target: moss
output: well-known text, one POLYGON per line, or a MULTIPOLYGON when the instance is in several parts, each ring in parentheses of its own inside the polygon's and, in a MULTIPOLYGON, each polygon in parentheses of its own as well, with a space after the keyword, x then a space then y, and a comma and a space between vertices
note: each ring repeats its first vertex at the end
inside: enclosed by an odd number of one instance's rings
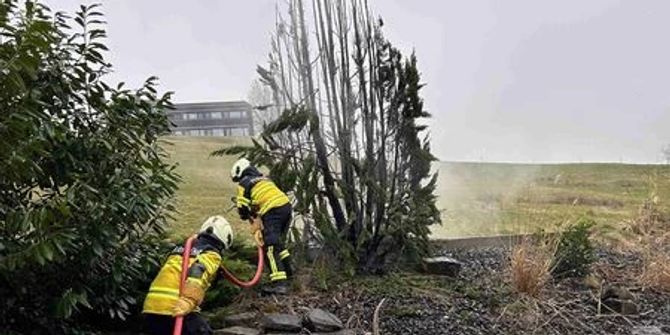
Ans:
POLYGON ((417 317, 421 316, 421 307, 412 305, 408 306, 400 306, 394 305, 385 310, 385 314, 395 318, 410 318, 417 317))

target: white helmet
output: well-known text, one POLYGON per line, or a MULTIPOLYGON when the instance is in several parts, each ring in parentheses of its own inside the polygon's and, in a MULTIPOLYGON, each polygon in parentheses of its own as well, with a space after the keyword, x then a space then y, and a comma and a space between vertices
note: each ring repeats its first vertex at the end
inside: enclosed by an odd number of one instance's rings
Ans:
POLYGON ((231 179, 236 182, 241 178, 243 171, 247 168, 251 166, 251 162, 245 158, 241 158, 233 164, 231 171, 231 179))
POLYGON ((203 224, 200 229, 200 233, 207 232, 213 235, 220 240, 224 244, 224 248, 227 249, 232 245, 233 241, 233 231, 231 225, 224 217, 216 215, 208 218, 203 224))

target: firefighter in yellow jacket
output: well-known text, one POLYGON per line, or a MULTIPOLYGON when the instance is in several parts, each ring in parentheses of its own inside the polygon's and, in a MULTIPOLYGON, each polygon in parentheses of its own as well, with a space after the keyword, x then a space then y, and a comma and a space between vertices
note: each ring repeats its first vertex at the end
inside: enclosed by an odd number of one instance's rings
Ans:
POLYGON ((246 159, 242 158, 235 163, 231 170, 231 179, 239 185, 236 199, 239 215, 244 221, 260 217, 263 225, 263 241, 267 267, 269 268, 271 285, 263 287, 263 292, 267 294, 286 294, 288 290, 287 281, 292 275, 289 251, 285 248, 284 244, 291 220, 292 208, 290 201, 286 194, 279 189, 272 180, 264 176, 246 159))
POLYGON ((184 316, 182 334, 195 335, 207 335, 212 334, 212 330, 206 321, 199 314, 198 306, 202 303, 205 293, 217 276, 219 268, 221 264, 223 251, 231 246, 233 241, 233 231, 227 220, 220 216, 212 216, 205 221, 192 245, 187 276, 181 295, 179 293, 179 289, 181 277, 183 246, 178 246, 172 251, 151 285, 143 307, 147 331, 153 335, 170 335, 173 331, 175 316, 184 316))

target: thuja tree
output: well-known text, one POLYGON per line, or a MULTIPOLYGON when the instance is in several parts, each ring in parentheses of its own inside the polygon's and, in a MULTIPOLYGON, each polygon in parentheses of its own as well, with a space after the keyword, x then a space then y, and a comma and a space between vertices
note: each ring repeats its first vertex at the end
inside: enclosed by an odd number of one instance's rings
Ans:
POLYGON ((103 57, 105 51, 102 15, 95 6, 84 6, 71 18, 61 13, 52 14, 45 6, 31 1, 3 1, 0 6, 0 145, 0 323, 4 331, 24 333, 72 333, 71 322, 78 317, 99 325, 105 320, 127 318, 141 302, 140 288, 145 285, 158 257, 156 242, 172 209, 169 200, 175 191, 178 178, 170 165, 164 162, 165 155, 158 142, 158 137, 168 131, 168 121, 163 110, 170 107, 169 95, 157 96, 155 79, 149 79, 139 90, 128 90, 119 85, 111 88, 102 80, 111 67, 103 57))
POLYGON ((436 175, 431 173, 432 161, 426 127, 420 120, 430 116, 424 109, 420 93, 422 86, 415 55, 406 58, 382 36, 382 21, 374 22, 366 3, 359 1, 331 1, 313 0, 308 9, 302 0, 288 1, 288 15, 285 19, 279 12, 268 66, 258 68, 261 81, 272 90, 274 104, 285 111, 277 120, 267 125, 253 147, 237 147, 220 150, 213 154, 241 154, 266 167, 284 189, 293 191, 296 212, 315 224, 318 238, 342 260, 353 265, 358 272, 375 273, 384 270, 401 256, 422 256, 428 251, 429 225, 440 223, 440 216, 435 204, 436 175), (306 13, 311 11, 311 27, 306 13))

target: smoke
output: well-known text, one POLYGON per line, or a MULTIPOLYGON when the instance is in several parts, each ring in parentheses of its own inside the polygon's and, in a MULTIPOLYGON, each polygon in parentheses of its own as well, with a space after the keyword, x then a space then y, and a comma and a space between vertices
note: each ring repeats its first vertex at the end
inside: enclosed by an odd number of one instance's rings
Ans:
POLYGON ((503 164, 495 163, 479 163, 441 162, 437 166, 439 171, 438 186, 438 207, 442 212, 442 226, 432 226, 432 238, 452 238, 462 236, 476 236, 514 233, 527 230, 528 218, 521 215, 518 206, 519 199, 532 196, 533 191, 537 185, 538 181, 554 183, 554 179, 561 179, 555 175, 550 174, 540 179, 542 166, 536 165, 503 164))

